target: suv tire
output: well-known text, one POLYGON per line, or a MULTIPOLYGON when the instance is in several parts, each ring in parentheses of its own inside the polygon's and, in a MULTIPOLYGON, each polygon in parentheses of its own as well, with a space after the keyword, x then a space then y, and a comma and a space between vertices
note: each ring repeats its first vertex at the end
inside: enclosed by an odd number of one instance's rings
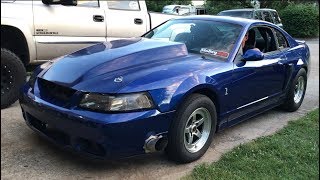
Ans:
POLYGON ((1 109, 5 108, 9 106, 15 102, 18 99, 19 95, 19 88, 25 83, 26 79, 26 70, 23 63, 22 62, 19 57, 9 50, 2 48, 1 49, 1 109))

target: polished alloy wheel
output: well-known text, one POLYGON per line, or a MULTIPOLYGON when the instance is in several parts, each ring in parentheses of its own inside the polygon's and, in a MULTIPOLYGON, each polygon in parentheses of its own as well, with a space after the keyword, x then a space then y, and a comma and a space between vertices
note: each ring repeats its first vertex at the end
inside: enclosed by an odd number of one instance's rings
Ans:
POLYGON ((210 134, 211 126, 212 125, 211 120, 211 116, 209 112, 206 108, 201 107, 201 108, 196 109, 189 117, 186 124, 184 132, 184 144, 187 150, 191 153, 195 153, 199 151, 205 144, 207 141, 210 134))
POLYGON ((301 76, 300 76, 297 81, 295 86, 294 93, 294 102, 297 104, 301 101, 303 94, 305 90, 305 85, 304 78, 301 76))

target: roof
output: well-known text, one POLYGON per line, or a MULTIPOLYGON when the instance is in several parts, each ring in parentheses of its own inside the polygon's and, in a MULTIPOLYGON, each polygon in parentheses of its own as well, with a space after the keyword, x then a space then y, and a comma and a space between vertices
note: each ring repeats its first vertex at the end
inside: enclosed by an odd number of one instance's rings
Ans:
POLYGON ((199 20, 211 20, 224 22, 229 23, 238 24, 244 26, 249 25, 256 22, 261 22, 267 24, 272 24, 265 21, 253 19, 249 19, 237 17, 222 16, 206 15, 194 15, 192 16, 186 16, 178 18, 174 18, 177 19, 182 19, 199 20))
POLYGON ((195 5, 196 8, 199 8, 202 9, 206 7, 203 5, 195 5))
POLYGON ((265 8, 257 8, 259 9, 251 8, 245 8, 241 9, 233 9, 221 11, 221 12, 225 12, 240 11, 248 11, 261 10, 276 11, 275 9, 265 8))
POLYGON ((184 7, 194 7, 191 5, 184 5, 175 4, 171 5, 166 5, 163 7, 168 7, 172 8, 177 6, 184 7))

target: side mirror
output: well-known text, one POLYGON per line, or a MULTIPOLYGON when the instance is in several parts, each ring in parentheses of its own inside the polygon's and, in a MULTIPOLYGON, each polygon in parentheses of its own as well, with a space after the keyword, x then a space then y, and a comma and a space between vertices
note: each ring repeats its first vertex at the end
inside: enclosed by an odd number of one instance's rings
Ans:
POLYGON ((264 58, 264 54, 260 51, 256 49, 250 49, 246 51, 244 55, 242 55, 243 60, 248 61, 255 61, 262 60, 264 58))
POLYGON ((76 6, 77 4, 77 0, 42 0, 43 4, 50 5, 54 5, 59 4, 67 6, 76 6))

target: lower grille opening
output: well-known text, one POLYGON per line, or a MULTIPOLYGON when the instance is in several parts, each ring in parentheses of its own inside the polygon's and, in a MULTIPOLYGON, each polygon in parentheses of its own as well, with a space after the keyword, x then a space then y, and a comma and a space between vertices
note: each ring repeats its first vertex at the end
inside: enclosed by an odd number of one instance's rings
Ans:
POLYGON ((91 141, 87 139, 78 137, 71 141, 71 137, 67 134, 59 130, 51 128, 50 125, 47 124, 39 120, 30 114, 29 113, 25 113, 26 117, 26 119, 29 123, 32 126, 36 129, 40 131, 51 139, 56 143, 62 146, 68 146, 72 144, 75 150, 77 151, 102 157, 106 155, 106 151, 102 145, 93 141, 91 141))
POLYGON ((28 113, 27 112, 26 117, 27 119, 30 124, 35 128, 42 132, 44 132, 46 129, 46 124, 37 119, 28 113))
POLYGON ((70 145, 70 137, 66 134, 58 130, 54 129, 49 129, 47 124, 39 120, 28 113, 27 114, 27 119, 30 124, 35 128, 43 133, 52 139, 57 143, 63 146, 70 145))
POLYGON ((68 135, 60 131, 51 129, 48 129, 46 133, 46 135, 47 135, 51 138, 55 140, 55 142, 56 142, 61 145, 63 146, 70 145, 70 139, 68 135))
POLYGON ((75 149, 78 151, 80 151, 92 154, 98 156, 105 156, 105 154, 106 154, 104 149, 103 146, 95 142, 87 140, 88 139, 81 138, 77 138, 75 141, 75 149))

